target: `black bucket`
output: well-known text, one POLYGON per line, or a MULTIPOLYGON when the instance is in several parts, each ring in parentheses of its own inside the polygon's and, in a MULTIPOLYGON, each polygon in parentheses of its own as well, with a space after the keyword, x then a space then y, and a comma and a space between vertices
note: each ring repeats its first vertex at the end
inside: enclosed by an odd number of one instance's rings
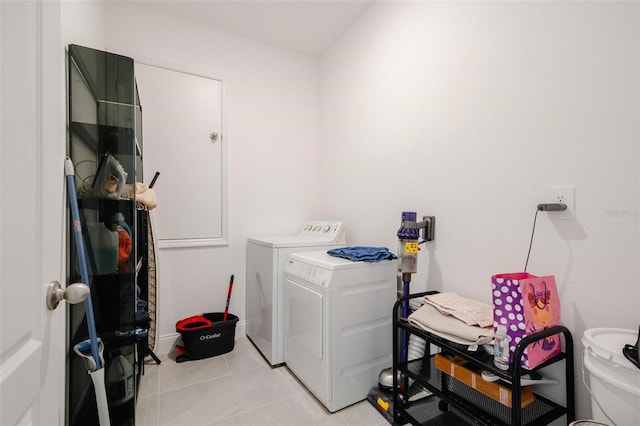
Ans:
POLYGON ((222 321, 224 314, 220 312, 214 313, 205 313, 200 316, 194 317, 179 321, 176 325, 176 331, 181 334, 184 345, 182 349, 185 352, 176 358, 177 362, 202 359, 227 353, 233 350, 235 341, 235 329, 238 321, 238 317, 229 313, 226 321, 222 321))

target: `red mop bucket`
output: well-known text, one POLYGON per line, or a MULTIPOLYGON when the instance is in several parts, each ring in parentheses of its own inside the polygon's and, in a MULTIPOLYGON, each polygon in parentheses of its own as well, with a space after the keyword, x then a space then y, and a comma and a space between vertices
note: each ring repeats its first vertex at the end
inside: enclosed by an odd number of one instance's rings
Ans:
POLYGON ((238 321, 238 317, 232 314, 227 314, 227 320, 223 321, 224 312, 215 312, 213 313, 206 313, 181 320, 176 323, 176 331, 180 333, 184 344, 184 347, 176 347, 181 354, 176 358, 176 362, 202 359, 227 353, 233 350, 235 341, 235 329, 238 321))
POLYGON ((180 354, 176 359, 176 362, 201 359, 219 355, 230 352, 234 348, 235 338, 235 329, 238 321, 238 317, 228 312, 234 277, 235 276, 231 275, 225 308, 224 312, 206 313, 181 320, 176 323, 176 331, 181 334, 184 346, 175 346, 180 354))

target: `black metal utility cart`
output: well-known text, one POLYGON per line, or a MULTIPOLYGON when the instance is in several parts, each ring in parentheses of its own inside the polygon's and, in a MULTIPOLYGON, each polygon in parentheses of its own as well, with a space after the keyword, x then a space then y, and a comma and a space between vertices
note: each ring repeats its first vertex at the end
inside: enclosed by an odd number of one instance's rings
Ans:
POLYGON ((421 298, 426 295, 437 293, 432 291, 403 296, 394 305, 393 340, 394 344, 393 363, 394 390, 393 394, 394 424, 430 425, 502 425, 506 426, 533 425, 545 425, 565 415, 567 424, 575 420, 573 339, 568 329, 562 326, 553 327, 525 338, 517 345, 514 355, 514 361, 506 372, 493 365, 493 357, 482 350, 468 352, 468 346, 455 343, 410 325, 406 318, 401 317, 403 302, 410 299, 421 298), (529 344, 556 334, 563 334, 563 352, 539 366, 536 370, 563 360, 565 368, 565 381, 557 386, 564 386, 566 394, 565 406, 534 393, 535 400, 521 409, 521 377, 529 371, 519 366, 524 350, 529 344), (457 356, 476 368, 489 371, 511 382, 510 388, 512 393, 511 408, 493 399, 435 367, 435 354, 431 353, 431 345, 439 347, 442 355, 457 356), (427 342, 424 358, 401 363, 401 343, 400 335, 403 330, 408 333, 407 342, 410 335, 416 335, 427 342), (410 387, 418 385, 434 394, 413 402, 409 397, 410 387))

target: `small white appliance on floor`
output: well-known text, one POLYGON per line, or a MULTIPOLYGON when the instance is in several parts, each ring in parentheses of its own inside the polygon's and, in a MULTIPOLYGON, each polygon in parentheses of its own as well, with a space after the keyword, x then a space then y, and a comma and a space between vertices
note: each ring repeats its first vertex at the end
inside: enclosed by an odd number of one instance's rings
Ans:
POLYGON ((366 398, 370 389, 376 385, 379 372, 392 364, 392 309, 396 299, 396 289, 397 261, 385 260, 377 263, 355 262, 329 255, 324 251, 291 254, 285 268, 285 361, 287 366, 330 412, 334 412, 366 398))
POLYGON ((295 235, 250 237, 247 242, 246 261, 246 334, 272 367, 284 363, 284 328, 283 321, 284 267, 290 253, 314 250, 327 250, 345 245, 345 234, 344 223, 337 221, 313 220, 304 222, 299 233, 295 235))

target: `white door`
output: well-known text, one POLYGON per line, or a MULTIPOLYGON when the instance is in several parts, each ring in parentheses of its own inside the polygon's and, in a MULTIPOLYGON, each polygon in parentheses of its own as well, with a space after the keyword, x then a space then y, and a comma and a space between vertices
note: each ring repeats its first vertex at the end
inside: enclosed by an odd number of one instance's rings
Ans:
POLYGON ((65 332, 65 307, 50 312, 46 307, 45 298, 47 284, 52 280, 63 281, 64 184, 63 169, 64 147, 64 51, 61 43, 60 2, 48 0, 30 1, 0 0, 0 82, 1 103, 0 111, 0 316, 0 425, 64 425, 65 368, 64 364, 65 332))

